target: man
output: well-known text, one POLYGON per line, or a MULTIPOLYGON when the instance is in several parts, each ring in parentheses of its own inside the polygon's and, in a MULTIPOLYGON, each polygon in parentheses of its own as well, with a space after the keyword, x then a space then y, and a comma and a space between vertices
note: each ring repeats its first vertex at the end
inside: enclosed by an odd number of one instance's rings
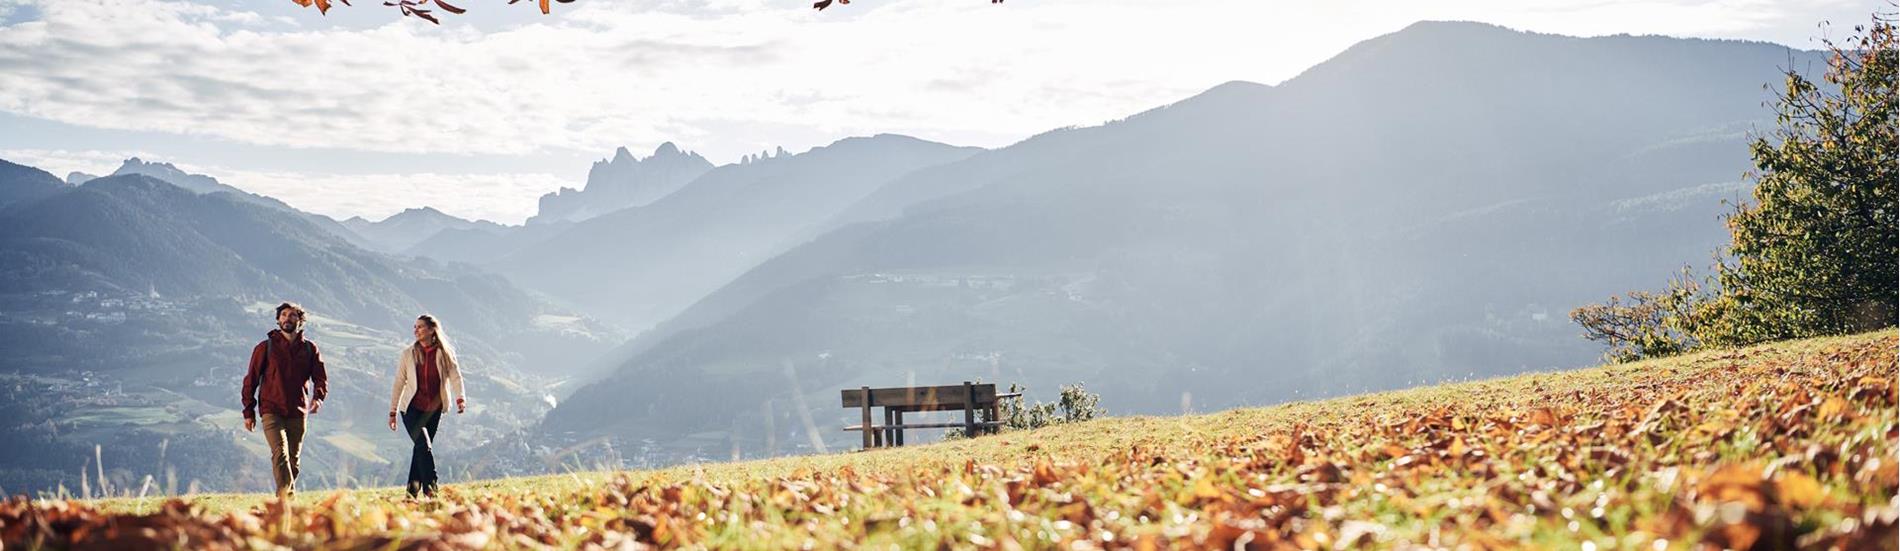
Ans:
POLYGON ((276 492, 281 497, 293 496, 299 471, 300 447, 305 431, 305 416, 317 412, 327 394, 327 376, 317 346, 303 337, 304 309, 295 303, 286 302, 276 307, 277 328, 254 348, 242 389, 244 428, 254 432, 260 416, 271 453, 276 492))

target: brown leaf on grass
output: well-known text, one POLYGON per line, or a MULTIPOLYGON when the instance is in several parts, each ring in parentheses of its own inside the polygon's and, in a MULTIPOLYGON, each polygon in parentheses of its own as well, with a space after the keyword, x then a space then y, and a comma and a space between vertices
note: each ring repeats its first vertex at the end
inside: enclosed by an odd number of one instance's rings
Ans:
POLYGON ((1455 437, 1450 439, 1449 443, 1446 445, 1445 450, 1450 456, 1455 458, 1464 456, 1468 449, 1462 437, 1455 437))
POLYGON ((1047 457, 1043 457, 1036 462, 1033 467, 1033 482, 1039 486, 1048 486, 1061 479, 1054 466, 1047 457))
POLYGON ((1559 421, 1559 417, 1550 407, 1538 407, 1531 411, 1529 419, 1530 423, 1547 427, 1556 427, 1559 421))

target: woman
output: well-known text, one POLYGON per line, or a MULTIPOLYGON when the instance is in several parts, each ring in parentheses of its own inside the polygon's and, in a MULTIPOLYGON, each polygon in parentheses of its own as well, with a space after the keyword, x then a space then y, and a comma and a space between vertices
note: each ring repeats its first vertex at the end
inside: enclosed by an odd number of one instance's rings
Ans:
POLYGON ((433 316, 424 314, 414 324, 415 342, 403 351, 399 359, 389 415, 389 428, 396 431, 399 416, 413 443, 412 459, 407 483, 407 492, 412 498, 420 494, 430 497, 435 495, 438 480, 432 446, 437 434, 437 426, 453 391, 456 413, 461 414, 466 410, 463 382, 456 359, 440 324, 433 316))

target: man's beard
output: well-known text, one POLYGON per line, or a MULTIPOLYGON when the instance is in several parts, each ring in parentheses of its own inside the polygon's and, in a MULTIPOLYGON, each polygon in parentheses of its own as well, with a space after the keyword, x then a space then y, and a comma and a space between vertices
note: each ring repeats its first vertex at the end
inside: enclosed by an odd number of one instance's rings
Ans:
POLYGON ((302 326, 302 322, 287 322, 283 323, 280 323, 280 329, 287 334, 295 334, 301 331, 302 326))

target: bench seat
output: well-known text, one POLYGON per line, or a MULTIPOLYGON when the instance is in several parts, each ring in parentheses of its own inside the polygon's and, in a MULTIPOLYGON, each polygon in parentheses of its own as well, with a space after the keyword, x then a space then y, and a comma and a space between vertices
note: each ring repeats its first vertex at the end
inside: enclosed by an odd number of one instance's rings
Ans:
MULTIPOLYGON (((965 423, 957 422, 953 423, 896 424, 892 425, 873 425, 870 430, 907 429, 925 429, 958 428, 966 427, 965 423)), ((976 426, 988 428, 1001 427, 1001 422, 975 422, 976 426)), ((862 424, 844 427, 844 431, 858 431, 865 430, 862 424)))

